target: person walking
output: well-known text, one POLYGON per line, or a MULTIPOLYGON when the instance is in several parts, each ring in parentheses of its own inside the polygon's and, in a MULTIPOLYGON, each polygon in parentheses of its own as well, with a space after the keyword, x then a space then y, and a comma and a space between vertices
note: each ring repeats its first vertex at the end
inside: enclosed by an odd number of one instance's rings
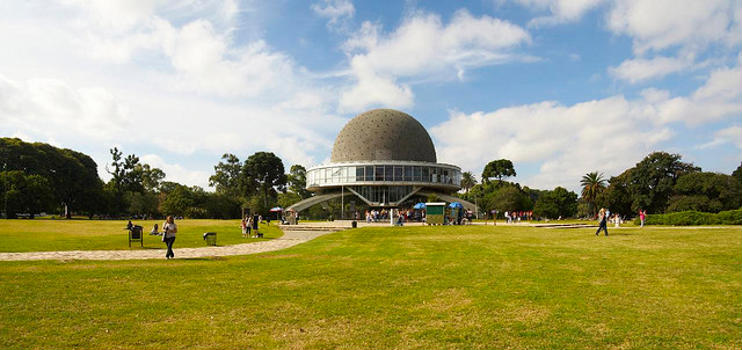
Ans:
POLYGON ((646 211, 641 209, 639 210, 640 226, 641 227, 643 227, 645 222, 646 216, 646 211))
POLYGON ((247 238, 250 238, 251 236, 251 229, 253 224, 253 220, 252 217, 253 216, 247 215, 245 219, 245 227, 247 238))
POLYGON ((605 236, 608 236, 607 225, 607 219, 606 210, 602 207, 599 212, 599 227, 595 234, 597 236, 599 236, 599 231, 600 233, 601 229, 605 231, 605 236))
POLYGON ((169 259, 174 258, 174 254, 172 248, 174 242, 176 237, 177 230, 177 226, 174 222, 173 216, 168 216, 165 223, 162 225, 163 235, 162 241, 166 243, 167 247, 166 258, 169 259))
POLYGON ((245 218, 244 217, 241 221, 241 227, 242 237, 245 238, 246 238, 247 234, 247 228, 246 223, 247 219, 245 218))
POLYGON ((261 220, 259 220, 263 217, 257 214, 252 217, 252 228, 254 232, 254 237, 259 238, 261 237, 261 235, 259 231, 259 224, 261 220))

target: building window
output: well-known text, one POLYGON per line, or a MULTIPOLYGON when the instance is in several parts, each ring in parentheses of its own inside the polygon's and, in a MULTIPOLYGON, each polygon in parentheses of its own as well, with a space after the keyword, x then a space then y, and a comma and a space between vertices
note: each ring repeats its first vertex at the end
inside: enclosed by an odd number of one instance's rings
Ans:
POLYGON ((375 166, 375 181, 384 181, 384 166, 375 166))
POLYGON ((366 166, 365 169, 365 181, 373 181, 374 179, 374 167, 372 166, 366 166))

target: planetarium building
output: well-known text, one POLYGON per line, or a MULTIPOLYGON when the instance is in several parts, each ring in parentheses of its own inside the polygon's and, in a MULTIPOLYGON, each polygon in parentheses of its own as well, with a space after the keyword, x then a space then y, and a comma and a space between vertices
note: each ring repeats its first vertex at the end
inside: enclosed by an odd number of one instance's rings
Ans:
POLYGON ((426 197, 432 194, 443 200, 460 202, 469 209, 475 210, 475 205, 450 195, 460 189, 461 169, 452 164, 437 163, 436 152, 430 136, 422 125, 410 115, 399 111, 388 109, 377 109, 360 114, 348 122, 337 136, 332 152, 330 163, 313 167, 306 171, 307 190, 314 191, 316 195, 293 205, 290 209, 301 211, 313 205, 336 198, 356 197, 371 207, 399 207, 419 197, 426 197))

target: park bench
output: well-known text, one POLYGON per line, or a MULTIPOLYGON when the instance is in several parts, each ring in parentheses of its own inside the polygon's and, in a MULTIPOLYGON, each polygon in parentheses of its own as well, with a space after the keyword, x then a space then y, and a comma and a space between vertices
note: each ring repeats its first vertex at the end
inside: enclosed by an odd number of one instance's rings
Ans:
POLYGON ((138 241, 140 242, 140 247, 143 247, 143 227, 138 225, 134 225, 128 229, 129 247, 131 247, 131 244, 133 240, 135 242, 138 241))

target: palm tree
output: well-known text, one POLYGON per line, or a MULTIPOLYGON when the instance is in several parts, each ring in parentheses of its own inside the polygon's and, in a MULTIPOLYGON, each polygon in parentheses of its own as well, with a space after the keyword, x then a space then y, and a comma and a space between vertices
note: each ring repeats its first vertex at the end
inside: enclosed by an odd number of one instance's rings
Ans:
POLYGON ((461 186, 461 187, 465 189, 465 193, 468 194, 469 190, 475 185, 477 184, 477 181, 474 176, 470 171, 469 171, 462 173, 461 186))
POLYGON ((582 196, 588 204, 591 214, 596 213, 595 206, 595 201, 599 193, 603 191, 606 187, 606 182, 607 182, 603 176, 603 173, 599 173, 597 172, 591 172, 583 176, 580 182, 582 186, 582 196))

